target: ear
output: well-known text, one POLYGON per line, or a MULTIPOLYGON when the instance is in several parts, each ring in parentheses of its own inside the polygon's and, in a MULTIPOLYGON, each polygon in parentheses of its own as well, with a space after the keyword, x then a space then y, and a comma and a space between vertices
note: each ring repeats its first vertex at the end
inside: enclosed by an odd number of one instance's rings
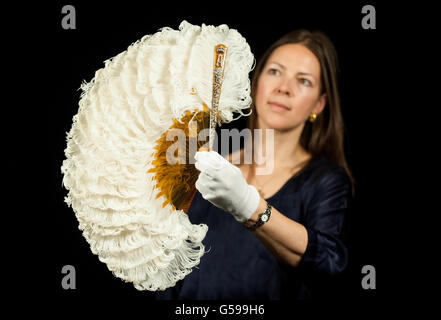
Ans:
POLYGON ((319 98, 314 109, 314 114, 315 112, 318 116, 321 113, 326 105, 327 101, 327 93, 323 93, 319 98))

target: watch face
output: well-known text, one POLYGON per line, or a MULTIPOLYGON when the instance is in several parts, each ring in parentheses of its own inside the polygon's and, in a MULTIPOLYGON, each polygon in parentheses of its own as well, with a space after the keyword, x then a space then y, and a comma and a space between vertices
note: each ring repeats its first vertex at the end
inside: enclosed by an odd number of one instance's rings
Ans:
POLYGON ((267 222, 268 220, 268 215, 263 215, 261 218, 261 219, 263 222, 267 222))

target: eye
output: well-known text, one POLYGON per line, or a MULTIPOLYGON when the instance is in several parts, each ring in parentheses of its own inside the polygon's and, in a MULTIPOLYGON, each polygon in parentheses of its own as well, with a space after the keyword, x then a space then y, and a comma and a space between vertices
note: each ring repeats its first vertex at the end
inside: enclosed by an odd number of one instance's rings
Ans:
POLYGON ((280 73, 280 71, 279 70, 274 68, 270 68, 268 71, 269 74, 272 75, 279 75, 280 73))
POLYGON ((302 78, 298 80, 300 81, 300 82, 305 85, 309 87, 312 86, 312 82, 310 80, 303 78, 302 78))

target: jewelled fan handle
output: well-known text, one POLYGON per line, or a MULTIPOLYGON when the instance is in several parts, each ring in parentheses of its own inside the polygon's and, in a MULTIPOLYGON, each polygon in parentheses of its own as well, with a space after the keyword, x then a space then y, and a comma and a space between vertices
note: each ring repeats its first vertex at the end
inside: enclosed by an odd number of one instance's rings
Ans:
POLYGON ((227 45, 219 44, 215 46, 214 58, 213 77, 212 107, 210 112, 209 133, 209 149, 212 150, 215 138, 216 128, 218 121, 218 109, 222 86, 224 75, 225 64, 227 52, 227 45))

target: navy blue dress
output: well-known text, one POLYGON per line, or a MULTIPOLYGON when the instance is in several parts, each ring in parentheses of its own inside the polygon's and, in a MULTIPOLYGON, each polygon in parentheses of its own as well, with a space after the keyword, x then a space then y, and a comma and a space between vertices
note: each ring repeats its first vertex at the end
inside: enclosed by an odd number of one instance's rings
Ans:
POLYGON ((323 159, 312 159, 306 166, 287 181, 276 194, 266 200, 275 208, 288 217, 304 225, 308 234, 308 243, 306 251, 297 267, 287 266, 278 261, 256 237, 228 213, 214 206, 197 192, 189 210, 190 221, 194 224, 206 223, 209 228, 203 243, 208 251, 201 259, 199 266, 173 287, 157 294, 157 300, 179 299, 184 300, 234 300, 238 299, 255 300, 311 300, 326 292, 332 296, 332 291, 329 287, 333 276, 340 274, 347 266, 348 256, 344 238, 344 224, 351 197, 351 188, 349 178, 342 167, 323 159))

